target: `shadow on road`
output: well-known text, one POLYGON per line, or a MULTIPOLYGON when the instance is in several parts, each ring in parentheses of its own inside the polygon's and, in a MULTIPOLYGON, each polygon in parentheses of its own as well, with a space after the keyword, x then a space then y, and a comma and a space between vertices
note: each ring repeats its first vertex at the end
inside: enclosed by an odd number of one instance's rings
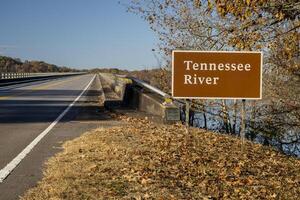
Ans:
MULTIPOLYGON (((81 92, 80 90, 40 90, 29 93, 25 93, 28 91, 22 90, 14 90, 14 94, 24 93, 22 95, 5 100, 0 100, 0 124, 17 123, 30 123, 49 122, 53 122, 74 100, 81 92)), ((75 120, 109 120, 110 118, 101 102, 102 94, 102 90, 95 90, 92 83, 91 89, 86 92, 76 103, 63 119, 59 121, 64 122, 75 120)), ((2 91, 0 98, 5 96, 2 91)))

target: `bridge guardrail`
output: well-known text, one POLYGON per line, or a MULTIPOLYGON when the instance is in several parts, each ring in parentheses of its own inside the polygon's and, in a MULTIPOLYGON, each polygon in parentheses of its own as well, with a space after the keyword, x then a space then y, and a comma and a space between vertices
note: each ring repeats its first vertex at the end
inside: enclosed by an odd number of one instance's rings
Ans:
POLYGON ((22 78, 39 77, 52 76, 67 75, 71 75, 82 74, 80 73, 75 73, 71 72, 65 73, 12 73, 0 72, 0 80, 7 79, 17 79, 22 78))
POLYGON ((77 75, 84 74, 86 73, 76 73, 72 72, 64 73, 10 73, 0 72, 0 87, 5 86, 11 85, 24 83, 36 81, 49 79, 62 77, 67 76, 72 76, 77 75))
POLYGON ((150 84, 147 83, 138 79, 131 77, 129 78, 132 80, 138 85, 151 91, 163 97, 164 98, 171 98, 171 96, 170 95, 155 87, 150 85, 150 84))

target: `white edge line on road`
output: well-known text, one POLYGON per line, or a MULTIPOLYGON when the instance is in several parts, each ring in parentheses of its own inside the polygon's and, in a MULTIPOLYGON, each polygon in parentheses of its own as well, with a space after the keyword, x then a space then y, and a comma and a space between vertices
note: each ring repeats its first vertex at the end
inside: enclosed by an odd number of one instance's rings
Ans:
POLYGON ((84 93, 90 86, 94 79, 95 79, 96 75, 94 75, 94 76, 88 84, 75 100, 70 104, 69 105, 47 128, 42 132, 27 146, 26 146, 24 150, 20 153, 10 162, 2 169, 0 171, 0 183, 2 183, 5 179, 20 163, 26 156, 26 155, 30 153, 33 148, 37 145, 42 138, 48 134, 51 130, 64 116, 71 108, 80 98, 84 93))

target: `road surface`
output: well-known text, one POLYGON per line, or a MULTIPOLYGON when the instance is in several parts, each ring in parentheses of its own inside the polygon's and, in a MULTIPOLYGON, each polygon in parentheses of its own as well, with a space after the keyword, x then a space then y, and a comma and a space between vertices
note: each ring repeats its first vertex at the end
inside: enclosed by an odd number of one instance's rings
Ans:
POLYGON ((104 120, 110 119, 103 112, 98 104, 99 96, 101 96, 100 84, 97 75, 88 74, 32 83, 19 86, 13 86, 0 88, 0 200, 5 200, 16 199, 28 189, 35 185, 41 177, 41 170, 45 161, 51 156, 60 150, 62 142, 76 137, 88 130, 94 128, 101 126, 101 119, 104 120))

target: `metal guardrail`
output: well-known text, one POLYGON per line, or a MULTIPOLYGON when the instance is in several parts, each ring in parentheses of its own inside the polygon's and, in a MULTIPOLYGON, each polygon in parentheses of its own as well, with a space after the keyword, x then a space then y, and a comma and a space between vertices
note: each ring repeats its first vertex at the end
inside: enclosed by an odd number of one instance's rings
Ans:
MULTIPOLYGON (((177 99, 173 99, 171 95, 167 93, 166 93, 159 89, 139 79, 132 77, 126 77, 130 79, 136 84, 143 88, 145 88, 154 93, 159 95, 167 102, 172 102, 181 107, 186 105, 186 101, 191 102, 191 100, 185 100, 177 99)), ((121 75, 116 75, 119 77, 125 77, 127 76, 121 75)))
POLYGON ((65 73, 2 73, 4 72, 0 73, 0 80, 15 79, 23 78, 38 77, 45 77, 54 76, 67 75, 71 75, 82 74, 80 73, 75 73, 71 72, 65 73))
POLYGON ((29 77, 29 73, 0 73, 0 79, 9 79, 22 78, 29 77))
POLYGON ((131 80, 136 84, 143 88, 145 88, 156 94, 157 94, 163 97, 165 100, 168 99, 181 106, 185 105, 186 102, 184 101, 189 101, 190 103, 190 100, 187 100, 173 99, 171 95, 167 93, 166 93, 159 89, 139 79, 132 77, 128 77, 125 75, 117 75, 118 77, 123 78, 127 78, 131 80))
POLYGON ((151 91, 152 92, 153 92, 160 95, 161 96, 165 98, 171 98, 171 96, 170 95, 155 87, 145 82, 135 78, 130 77, 131 81, 132 80, 138 85, 151 91))

